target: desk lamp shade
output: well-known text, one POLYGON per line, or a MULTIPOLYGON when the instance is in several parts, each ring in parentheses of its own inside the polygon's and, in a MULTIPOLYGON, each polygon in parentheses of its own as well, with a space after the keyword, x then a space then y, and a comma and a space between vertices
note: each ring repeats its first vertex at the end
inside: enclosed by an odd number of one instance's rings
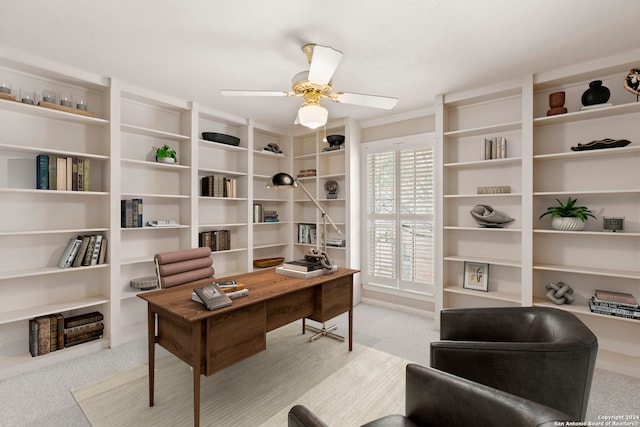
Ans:
POLYGON ((298 185, 294 178, 290 175, 286 173, 281 172, 272 176, 267 183, 267 188, 289 187, 293 188, 298 187, 298 185))

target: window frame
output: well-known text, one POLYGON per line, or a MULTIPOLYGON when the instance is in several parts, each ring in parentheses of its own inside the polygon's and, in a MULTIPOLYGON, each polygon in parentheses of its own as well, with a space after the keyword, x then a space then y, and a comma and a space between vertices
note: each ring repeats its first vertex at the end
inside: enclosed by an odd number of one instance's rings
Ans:
POLYGON ((361 157, 362 161, 361 176, 362 189, 361 196, 361 209, 364 214, 361 225, 362 255, 362 282, 364 286, 372 286, 391 293, 410 294, 420 296, 433 297, 436 291, 435 278, 436 261, 435 256, 436 244, 435 240, 436 230, 435 220, 436 216, 436 151, 435 132, 430 132, 397 138, 380 140, 363 143, 361 147, 361 157), (399 239, 403 221, 425 221, 431 223, 433 240, 432 249, 434 256, 432 262, 432 271, 433 283, 426 285, 402 280, 399 269, 400 265, 401 251, 399 246, 396 251, 396 278, 390 279, 371 275, 368 270, 369 260, 369 222, 371 218, 368 203, 369 184, 368 179, 368 155, 393 151, 399 152, 403 150, 433 148, 433 205, 430 214, 403 214, 397 207, 400 200, 400 180, 396 180, 394 191, 396 197, 394 214, 374 214, 377 219, 392 218, 396 223, 396 238, 399 239))

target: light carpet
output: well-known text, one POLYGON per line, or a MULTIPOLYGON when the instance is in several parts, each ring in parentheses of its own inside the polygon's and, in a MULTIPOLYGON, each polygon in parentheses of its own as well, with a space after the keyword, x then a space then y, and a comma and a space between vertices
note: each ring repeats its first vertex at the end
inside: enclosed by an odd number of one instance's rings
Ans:
MULTIPOLYGON (((346 344, 324 337, 311 343, 308 334, 302 336, 299 324, 291 324, 267 334, 267 350, 209 377, 201 377, 201 426, 286 426, 288 410, 296 404, 303 404, 315 412, 330 426, 357 426, 385 415, 404 412, 405 367, 408 361, 381 351, 354 343, 350 353, 346 344)), ((188 365, 173 356, 165 356, 156 360, 155 390, 155 407, 148 407, 148 367, 143 365, 76 389, 71 392, 92 426, 156 426, 161 425, 186 426, 193 425, 192 374, 188 365)))

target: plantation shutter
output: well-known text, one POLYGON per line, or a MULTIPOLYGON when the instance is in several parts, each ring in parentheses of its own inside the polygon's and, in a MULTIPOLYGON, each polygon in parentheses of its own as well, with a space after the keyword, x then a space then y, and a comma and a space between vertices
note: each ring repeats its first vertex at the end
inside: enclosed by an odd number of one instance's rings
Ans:
POLYGON ((366 197, 367 217, 365 282, 375 284, 402 290, 433 294, 433 273, 434 263, 433 250, 434 154, 432 145, 422 141, 418 143, 406 143, 386 144, 366 151, 366 197))

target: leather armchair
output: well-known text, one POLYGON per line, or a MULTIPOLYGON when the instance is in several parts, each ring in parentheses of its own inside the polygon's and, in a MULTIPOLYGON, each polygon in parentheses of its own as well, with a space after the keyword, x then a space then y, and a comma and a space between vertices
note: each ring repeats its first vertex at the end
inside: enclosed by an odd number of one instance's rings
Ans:
POLYGON ((584 420, 594 371, 598 345, 595 335, 574 315, 564 310, 542 307, 510 307, 498 308, 448 309, 441 312, 441 340, 431 343, 431 366, 439 369, 539 403, 566 413, 579 420, 584 420))
MULTIPOLYGON (((511 427, 551 426, 558 425, 555 421, 568 421, 572 419, 569 415, 517 396, 434 369, 410 363, 406 368, 406 415, 390 415, 367 423, 362 427, 373 427, 464 426, 503 427, 507 424, 511 427)), ((303 405, 296 405, 288 412, 288 427, 328 427, 325 423, 303 405)))

